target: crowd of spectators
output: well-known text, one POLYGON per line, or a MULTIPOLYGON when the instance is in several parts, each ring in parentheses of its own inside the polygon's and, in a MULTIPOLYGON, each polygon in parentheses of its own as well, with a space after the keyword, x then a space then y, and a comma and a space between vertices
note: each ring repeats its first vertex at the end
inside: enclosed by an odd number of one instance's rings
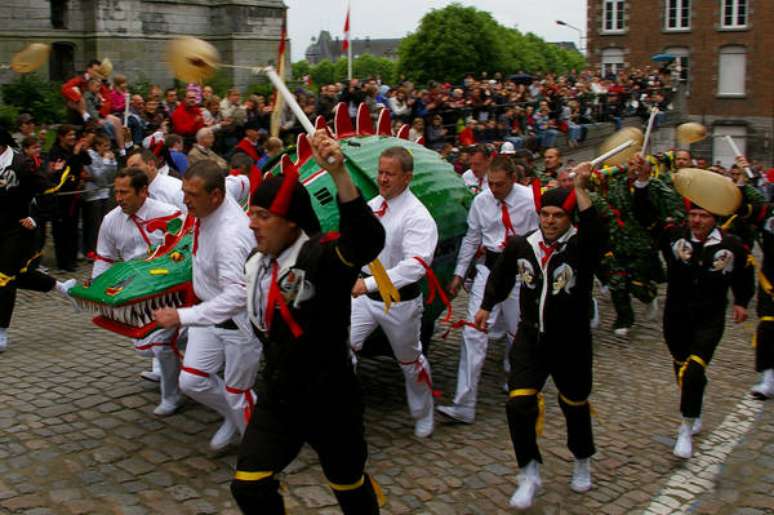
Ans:
MULTIPOLYGON (((151 150, 162 173, 180 177, 191 163, 205 159, 217 162, 227 174, 231 170, 260 169, 303 129, 287 106, 277 118, 280 126, 279 138, 269 138, 272 122, 272 99, 258 94, 245 95, 237 88, 228 89, 221 98, 208 86, 189 85, 181 89, 150 86, 145 95, 130 94, 128 80, 120 73, 105 77, 99 61, 90 61, 86 71, 61 86, 68 110, 68 119, 51 128, 57 133, 52 143, 29 115, 20 116, 16 136, 25 153, 50 175, 53 185, 58 185, 60 198, 50 205, 38 203, 39 216, 52 222, 59 268, 73 269, 78 254, 93 254, 99 223, 112 204, 109 190, 113 175, 134 148, 151 150)), ((375 121, 382 109, 390 109, 395 126, 410 124, 409 139, 423 138, 427 146, 442 153, 461 173, 467 156, 458 150, 479 144, 510 144, 510 148, 535 154, 556 144, 562 133, 570 147, 583 141, 588 125, 607 120, 618 124, 623 116, 646 116, 652 104, 666 110, 669 104, 670 76, 657 69, 645 68, 603 77, 591 71, 561 75, 465 76, 459 84, 431 82, 423 89, 406 80, 392 87, 374 78, 322 85, 316 93, 300 86, 295 92, 297 100, 310 119, 320 115, 331 121, 336 104, 344 102, 353 118, 360 103, 365 103, 375 121)), ((45 222, 39 243, 45 241, 45 222)))

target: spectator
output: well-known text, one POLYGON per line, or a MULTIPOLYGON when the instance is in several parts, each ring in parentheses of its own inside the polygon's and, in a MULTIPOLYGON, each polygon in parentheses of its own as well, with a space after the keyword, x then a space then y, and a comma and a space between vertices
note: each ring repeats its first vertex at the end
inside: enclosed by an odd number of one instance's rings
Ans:
POLYGON ((74 194, 64 195, 60 194, 77 191, 80 187, 82 174, 86 174, 85 167, 92 163, 87 151, 88 143, 87 137, 77 137, 76 126, 63 124, 57 129, 57 138, 49 153, 48 160, 48 172, 52 182, 56 184, 57 201, 53 223, 53 232, 55 243, 55 250, 57 265, 61 271, 72 272, 76 270, 78 247, 78 214, 80 206, 79 196, 74 194))
POLYGON ((439 115, 433 115, 431 123, 427 130, 427 146, 432 149, 438 151, 443 147, 446 142, 447 129, 442 124, 442 117, 439 115))
POLYGON ((84 255, 89 256, 95 252, 98 233, 102 220, 109 210, 110 194, 110 187, 117 169, 117 163, 111 148, 110 141, 107 136, 100 134, 95 137, 93 148, 88 149, 88 154, 92 163, 86 166, 87 175, 84 181, 84 189, 88 191, 84 192, 82 208, 83 212, 83 240, 82 251, 84 255))
POLYGON ((259 169, 264 170, 267 163, 272 159, 277 156, 281 154, 283 149, 283 145, 282 140, 276 137, 270 137, 267 141, 265 145, 265 152, 263 156, 258 162, 257 165, 259 169))
POLYGON ((409 131, 409 140, 415 142, 420 138, 424 136, 424 120, 421 118, 415 118, 412 123, 411 127, 409 131))
POLYGON ((178 177, 182 177, 189 166, 188 156, 183 151, 183 141, 182 137, 176 134, 170 134, 166 136, 165 143, 170 155, 170 166, 177 171, 178 177))
POLYGON ((166 117, 171 117, 174 112, 177 108, 179 104, 178 95, 176 88, 168 88, 164 94, 164 99, 161 105, 166 117))
POLYGON ((125 123, 124 116, 126 108, 127 97, 129 94, 127 77, 122 74, 115 74, 113 78, 113 87, 109 92, 109 96, 111 113, 120 118, 123 123, 125 123))
POLYGON ((205 126, 202 110, 198 107, 196 93, 193 91, 187 91, 184 102, 180 104, 173 113, 171 118, 173 131, 183 137, 185 142, 192 142, 198 131, 205 126))
POLYGON ((37 139, 41 145, 45 145, 46 130, 44 129, 36 130, 35 122, 32 116, 28 113, 21 113, 16 120, 17 132, 12 135, 17 144, 21 145, 24 140, 29 137, 33 137, 37 139))
POLYGON ((128 121, 127 125, 134 145, 139 146, 141 145, 148 127, 148 124, 144 117, 145 109, 145 101, 141 95, 132 95, 130 102, 128 121))
POLYGON ((227 162, 211 149, 215 140, 213 131, 209 128, 204 127, 199 129, 196 135, 196 142, 188 155, 189 165, 193 166, 197 161, 208 160, 214 161, 225 173, 228 168, 227 162))
POLYGON ((259 138, 259 129, 257 120, 253 120, 245 124, 244 128, 245 132, 245 136, 234 149, 234 153, 243 153, 253 160, 253 164, 257 163, 261 156, 261 152, 259 138))

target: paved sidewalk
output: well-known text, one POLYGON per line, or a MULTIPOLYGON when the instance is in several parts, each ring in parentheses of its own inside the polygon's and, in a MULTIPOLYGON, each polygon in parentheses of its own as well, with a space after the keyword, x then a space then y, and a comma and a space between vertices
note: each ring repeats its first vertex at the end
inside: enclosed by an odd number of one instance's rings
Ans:
MULTIPOLYGON (((228 491, 236 450, 213 456, 207 442, 219 423, 212 412, 189 401, 180 413, 162 420, 150 414, 159 399, 156 387, 138 377, 150 362, 135 355, 128 341, 93 326, 85 314, 74 314, 59 296, 20 292, 8 350, 0 356, 0 513, 114 513, 119 514, 238 513, 228 491)), ((703 433, 695 439, 700 458, 687 463, 670 454, 679 420, 678 399, 670 358, 661 338, 660 323, 638 323, 628 340, 614 337, 610 330, 613 314, 608 299, 601 299, 603 326, 595 332, 595 382, 592 396, 597 452, 593 464, 594 489, 582 496, 569 489, 572 459, 565 446, 565 429, 553 386, 546 388, 546 428, 540 444, 544 452, 543 489, 532 513, 629 513, 681 511, 683 506, 699 513, 774 513, 774 402, 746 402, 748 389, 756 380, 750 343, 755 321, 729 328, 710 368, 703 433)), ((416 440, 405 402, 402 374, 392 359, 362 360, 359 370, 369 406, 366 417, 370 455, 368 470, 376 477, 389 499, 382 513, 487 514, 508 513, 508 500, 516 485, 516 467, 504 413, 502 342, 492 344, 481 382, 480 402, 476 423, 467 427, 439 421, 432 439, 416 440)), ((339 513, 312 452, 306 448, 283 477, 289 514, 339 513)), ((454 394, 460 335, 456 331, 446 341, 434 340, 430 353, 435 385, 443 391, 442 404, 454 394)), ((464 313, 464 299, 458 300, 456 313, 464 313)), ((644 306, 636 304, 637 315, 642 317, 644 306)))

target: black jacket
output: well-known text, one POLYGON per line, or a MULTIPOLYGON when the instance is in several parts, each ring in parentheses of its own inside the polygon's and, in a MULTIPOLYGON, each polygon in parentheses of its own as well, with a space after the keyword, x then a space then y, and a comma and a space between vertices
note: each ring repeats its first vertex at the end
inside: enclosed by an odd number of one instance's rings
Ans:
POLYGON ((490 311, 494 305, 504 301, 515 284, 517 273, 521 278, 520 297, 520 318, 519 329, 559 336, 564 335, 580 336, 590 333, 589 322, 594 273, 601 260, 606 245, 607 231, 594 208, 591 207, 579 213, 579 225, 571 228, 557 241, 557 248, 547 261, 545 271, 541 265, 542 252, 538 243, 543 241, 542 234, 539 229, 524 235, 511 238, 488 278, 481 308, 490 311))
POLYGON ((754 268, 749 258, 750 253, 736 236, 726 234, 715 227, 705 242, 694 241, 689 229, 683 225, 651 223, 653 210, 645 188, 635 188, 634 216, 644 225, 651 227, 667 265, 667 294, 665 310, 672 313, 700 313, 709 317, 720 316, 726 311, 728 290, 732 289, 735 305, 746 307, 754 293, 754 268))
POLYGON ((43 192, 48 184, 44 176, 36 172, 35 167, 20 154, 14 153, 10 166, 0 170, 0 233, 6 234, 10 231, 16 231, 20 228, 19 220, 28 217, 30 213, 30 203, 35 195, 43 192))
MULTIPOLYGON (((321 391, 357 389, 357 383, 349 355, 349 332, 351 308, 351 292, 361 267, 375 259, 384 247, 385 233, 383 227, 361 196, 351 202, 339 204, 340 218, 340 233, 319 235, 310 238, 300 250, 295 265, 290 270, 297 285, 302 283, 305 291, 312 292, 311 297, 294 306, 294 297, 299 291, 296 287, 285 288, 288 282, 279 277, 279 282, 293 318, 304 332, 296 339, 277 308, 268 335, 253 326, 264 347, 263 393, 270 404, 304 400, 315 403, 314 398, 321 391)), ((256 288, 254 281, 248 288, 256 288)))

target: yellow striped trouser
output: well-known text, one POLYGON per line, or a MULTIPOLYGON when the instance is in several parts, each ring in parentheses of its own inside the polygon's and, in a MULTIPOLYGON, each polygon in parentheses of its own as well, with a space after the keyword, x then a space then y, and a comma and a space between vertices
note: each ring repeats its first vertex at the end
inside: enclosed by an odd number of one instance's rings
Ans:
POLYGON ((509 399, 528 396, 536 396, 538 404, 538 417, 535 424, 535 431, 538 436, 542 436, 544 427, 544 419, 545 407, 543 395, 535 388, 522 388, 509 391, 509 399))
POLYGON ((705 369, 707 368, 707 363, 703 359, 696 355, 692 354, 683 362, 679 370, 678 375, 678 384, 682 389, 683 382, 683 378, 689 364, 692 361, 698 364, 705 369))

